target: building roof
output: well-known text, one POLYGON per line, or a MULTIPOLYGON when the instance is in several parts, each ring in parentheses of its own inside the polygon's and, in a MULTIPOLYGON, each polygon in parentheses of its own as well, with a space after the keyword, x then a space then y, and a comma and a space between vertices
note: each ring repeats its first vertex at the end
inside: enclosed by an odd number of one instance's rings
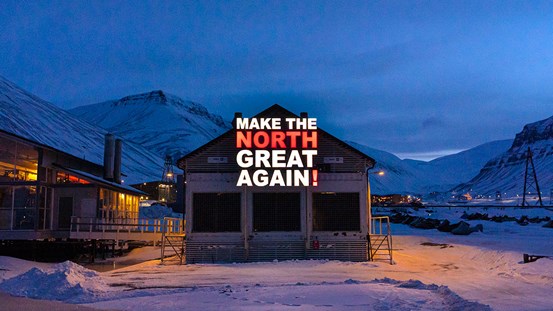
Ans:
MULTIPOLYGON (((229 135, 232 135, 235 131, 234 127, 218 137, 203 145, 187 154, 181 158, 177 162, 177 166, 182 169, 184 169, 184 161, 189 158, 202 152, 211 146, 216 144, 225 138, 229 135)), ((290 111, 283 107, 278 104, 275 104, 255 115, 254 118, 269 117, 294 117, 298 118, 299 116, 290 111)), ((317 128, 317 132, 318 131, 324 135, 326 135, 339 144, 366 159, 370 164, 371 162, 370 168, 375 167, 376 161, 371 157, 362 152, 325 131, 320 128, 317 128)))
POLYGON ((144 192, 130 186, 116 183, 111 181, 106 180, 98 176, 82 171, 74 169, 63 167, 59 165, 55 165, 63 170, 74 174, 81 178, 93 183, 97 184, 106 188, 120 192, 138 195, 149 195, 144 192))
POLYGON ((0 129, 0 135, 3 134, 8 136, 14 139, 30 145, 38 147, 46 150, 50 150, 54 152, 62 154, 66 156, 74 159, 78 161, 82 161, 87 163, 98 167, 102 167, 102 165, 90 161, 82 158, 80 158, 74 155, 46 144, 42 143, 26 137, 21 136, 17 134, 0 129))

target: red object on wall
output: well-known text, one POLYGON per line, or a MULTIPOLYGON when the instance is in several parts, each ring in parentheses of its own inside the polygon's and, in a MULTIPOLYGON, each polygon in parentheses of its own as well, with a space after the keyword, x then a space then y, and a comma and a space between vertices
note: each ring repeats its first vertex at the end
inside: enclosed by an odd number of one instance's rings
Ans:
POLYGON ((320 247, 319 241, 316 239, 314 239, 312 245, 313 243, 313 248, 314 250, 318 250, 320 247))

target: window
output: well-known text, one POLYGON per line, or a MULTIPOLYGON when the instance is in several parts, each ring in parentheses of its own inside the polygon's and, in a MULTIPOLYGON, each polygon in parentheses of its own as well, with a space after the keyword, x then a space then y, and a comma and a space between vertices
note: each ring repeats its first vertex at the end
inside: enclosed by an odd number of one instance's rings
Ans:
MULTIPOLYGON (((35 228, 37 190, 36 186, 0 186, 0 230, 17 230, 21 229, 26 230, 35 228)), ((50 202, 53 195, 51 188, 41 187, 38 199, 39 208, 38 221, 38 230, 50 228, 51 213, 50 202)))
POLYGON ((360 231, 360 226, 359 193, 313 193, 313 231, 360 231))
POLYGON ((39 218, 38 229, 50 229, 51 210, 50 206, 50 202, 53 196, 53 188, 42 187, 40 188, 39 205, 39 218))
POLYGON ((56 177, 56 183, 61 184, 89 184, 89 182, 76 176, 71 175, 67 173, 60 171, 58 171, 56 177))
POLYGON ((14 204, 14 218, 13 229, 33 229, 34 227, 35 212, 36 200, 36 186, 25 186, 23 187, 14 187, 14 192, 13 196, 14 204))
POLYGON ((301 231, 300 206, 300 193, 253 193, 253 227, 254 231, 262 232, 277 231, 301 231))
POLYGON ((13 187, 5 186, 0 186, 0 230, 11 229, 12 219, 12 207, 13 187))
POLYGON ((102 219, 106 222, 110 222, 125 219, 135 219, 139 217, 138 203, 139 204, 138 196, 116 192, 111 190, 101 188, 99 192, 99 202, 97 214, 97 217, 102 219))
POLYGON ((6 138, 0 137, 0 182, 21 181, 33 181, 37 179, 38 161, 38 152, 32 147, 28 145, 10 140, 6 138))
POLYGON ((193 232, 241 232, 241 193, 193 193, 193 232))

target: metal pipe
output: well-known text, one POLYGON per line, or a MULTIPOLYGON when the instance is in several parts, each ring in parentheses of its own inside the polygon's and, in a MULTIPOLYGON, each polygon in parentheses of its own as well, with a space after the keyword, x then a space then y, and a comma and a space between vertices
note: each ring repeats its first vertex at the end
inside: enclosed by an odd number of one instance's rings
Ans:
POLYGON ((114 153, 114 158, 113 177, 115 182, 119 184, 121 184, 121 172, 122 152, 122 145, 123 143, 121 139, 117 139, 115 140, 114 153))
POLYGON ((113 180, 114 176, 113 177, 114 157, 114 151, 115 145, 114 138, 113 134, 106 134, 105 138, 104 153, 104 179, 111 181, 113 180))

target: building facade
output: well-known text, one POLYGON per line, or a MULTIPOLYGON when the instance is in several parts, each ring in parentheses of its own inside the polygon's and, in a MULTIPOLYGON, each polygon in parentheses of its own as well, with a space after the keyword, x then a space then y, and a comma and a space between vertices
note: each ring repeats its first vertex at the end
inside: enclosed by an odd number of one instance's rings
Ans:
POLYGON ((260 134, 260 128, 241 129, 237 120, 242 120, 240 113, 236 116, 233 129, 180 159, 177 166, 184 171, 185 185, 184 194, 186 226, 186 259, 187 263, 206 262, 228 262, 300 259, 334 259, 354 261, 368 261, 368 238, 370 218, 367 172, 376 163, 373 159, 319 128, 312 127, 309 131, 297 130, 288 120, 296 119, 298 124, 309 119, 304 113, 298 116, 278 105, 274 105, 250 119, 270 121, 283 125, 279 130, 265 128, 260 134), (253 146, 246 138, 253 134, 253 146), (247 159, 244 154, 258 155, 247 159))
MULTIPOLYGON (((117 183, 115 179, 105 179, 105 167, 73 156, 67 153, 5 131, 0 131, 0 240, 37 240, 70 238, 72 222, 76 219, 87 220, 91 223, 100 224, 109 224, 132 223, 138 216, 139 197, 146 194, 131 187, 117 183)), ((115 149, 108 153, 116 157, 115 149)), ((115 143, 109 146, 115 147, 115 143)))

